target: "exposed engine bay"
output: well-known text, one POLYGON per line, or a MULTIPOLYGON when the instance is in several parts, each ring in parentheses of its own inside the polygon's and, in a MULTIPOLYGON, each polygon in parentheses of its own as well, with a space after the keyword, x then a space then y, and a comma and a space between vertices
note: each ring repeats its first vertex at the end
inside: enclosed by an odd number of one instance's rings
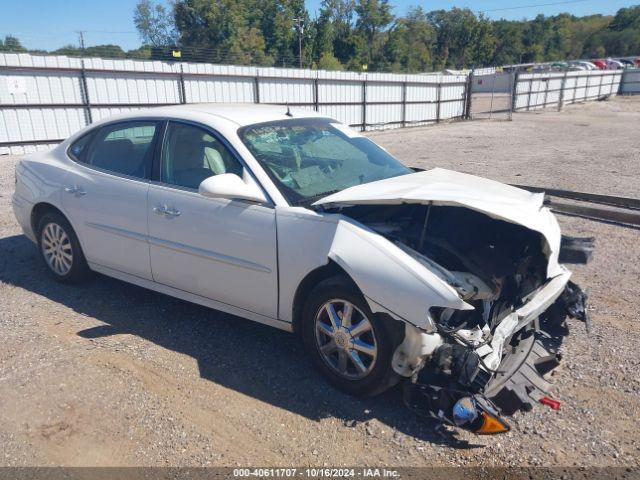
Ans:
MULTIPOLYGON (((557 350, 566 315, 588 322, 585 305, 586 296, 578 286, 569 281, 570 271, 554 279, 547 278, 549 247, 540 233, 522 226, 493 218, 470 209, 453 206, 434 205, 430 204, 362 205, 337 207, 341 213, 365 225, 390 241, 455 289, 463 300, 474 308, 467 310, 433 307, 428 311, 433 328, 425 331, 407 324, 404 341, 395 352, 393 366, 397 373, 410 379, 405 385, 405 403, 418 414, 479 433, 499 433, 509 430, 501 416, 532 408, 535 402, 547 403, 554 409, 557 405, 547 396, 550 385, 544 376, 559 364, 560 357, 557 350)), ((586 263, 593 249, 593 240, 563 237, 560 253, 561 260, 567 263, 586 263)))

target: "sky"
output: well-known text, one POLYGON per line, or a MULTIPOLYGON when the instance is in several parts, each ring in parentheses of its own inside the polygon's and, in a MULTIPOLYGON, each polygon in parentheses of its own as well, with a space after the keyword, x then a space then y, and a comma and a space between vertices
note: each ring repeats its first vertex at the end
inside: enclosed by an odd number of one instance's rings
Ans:
MULTIPOLYGON (((140 41, 133 23, 133 11, 138 0, 0 0, 2 13, 0 17, 0 37, 10 34, 17 36, 27 48, 50 50, 70 44, 78 45, 78 31, 83 29, 86 46, 101 44, 118 44, 126 50, 140 47, 140 41)), ((591 14, 613 14, 620 8, 637 4, 638 0, 632 1, 612 0, 483 0, 479 2, 435 0, 391 0, 396 15, 404 15, 410 6, 421 5, 425 10, 446 9, 453 7, 467 7, 476 12, 482 11, 491 18, 521 19, 534 17, 538 14, 553 15, 566 12, 579 16, 591 14)), ((318 10, 321 0, 306 0, 307 8, 313 18, 318 10)))

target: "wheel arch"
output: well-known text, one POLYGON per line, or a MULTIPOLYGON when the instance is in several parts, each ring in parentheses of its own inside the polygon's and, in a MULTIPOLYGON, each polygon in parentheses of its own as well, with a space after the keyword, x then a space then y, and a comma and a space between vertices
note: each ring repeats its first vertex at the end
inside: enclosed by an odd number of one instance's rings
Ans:
POLYGON ((360 289, 347 272, 333 260, 329 259, 328 263, 313 270, 306 275, 299 284, 295 292, 292 309, 292 325, 294 333, 299 334, 305 302, 309 293, 316 285, 324 280, 335 276, 342 275, 351 281, 356 288, 360 289))
POLYGON ((40 220, 45 214, 50 213, 56 213, 62 216, 71 224, 67 216, 58 208, 54 205, 50 203, 46 202, 39 202, 33 206, 31 211, 30 220, 31 228, 37 240, 38 234, 38 224, 40 220))

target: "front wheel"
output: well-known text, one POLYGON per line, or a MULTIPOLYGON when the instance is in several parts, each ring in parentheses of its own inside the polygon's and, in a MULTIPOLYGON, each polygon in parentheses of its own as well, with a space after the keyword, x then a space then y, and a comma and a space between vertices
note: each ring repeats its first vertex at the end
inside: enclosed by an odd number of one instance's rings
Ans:
POLYGON ((339 276, 325 280, 318 284, 311 292, 305 306, 302 322, 302 335, 306 347, 316 365, 327 379, 336 387, 350 394, 361 396, 368 396, 380 393, 398 381, 399 377, 392 369, 391 362, 394 350, 401 341, 403 329, 400 323, 373 313, 362 295, 349 279, 339 276))

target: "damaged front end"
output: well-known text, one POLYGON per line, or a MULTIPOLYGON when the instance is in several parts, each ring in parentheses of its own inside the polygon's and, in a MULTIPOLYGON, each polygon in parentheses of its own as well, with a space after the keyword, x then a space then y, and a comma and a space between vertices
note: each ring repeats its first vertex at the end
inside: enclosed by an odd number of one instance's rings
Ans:
POLYGON ((544 197, 497 182, 443 169, 427 171, 352 187, 323 199, 315 204, 356 221, 362 228, 352 225, 339 226, 329 256, 353 276, 375 311, 384 311, 405 322, 405 338, 395 351, 392 364, 396 373, 409 379, 405 391, 406 404, 418 414, 479 433, 499 433, 509 429, 500 415, 509 415, 519 410, 530 410, 537 401, 557 407, 547 396, 550 385, 544 376, 559 363, 558 347, 563 335, 566 315, 583 320, 590 326, 585 307, 586 295, 570 280, 571 274, 561 263, 587 263, 593 249, 593 240, 562 237, 555 217, 544 205, 544 197))
MULTIPOLYGON (((555 276, 548 277, 549 249, 545 238, 538 232, 466 208, 428 204, 424 205, 352 206, 342 209, 342 213, 365 225, 388 240, 456 291, 461 299, 473 308, 430 307, 426 326, 406 325, 404 342, 396 349, 392 368, 407 379, 404 395, 406 405, 418 414, 480 434, 502 433, 510 429, 502 416, 532 409, 535 403, 541 402, 556 406, 548 396, 550 385, 544 376, 559 364, 560 356, 558 352, 564 320, 567 315, 587 321, 584 292, 569 280, 572 273, 559 264, 555 276)), ((563 237, 559 257, 572 262, 586 262, 593 248, 592 240, 570 239, 563 237)))

